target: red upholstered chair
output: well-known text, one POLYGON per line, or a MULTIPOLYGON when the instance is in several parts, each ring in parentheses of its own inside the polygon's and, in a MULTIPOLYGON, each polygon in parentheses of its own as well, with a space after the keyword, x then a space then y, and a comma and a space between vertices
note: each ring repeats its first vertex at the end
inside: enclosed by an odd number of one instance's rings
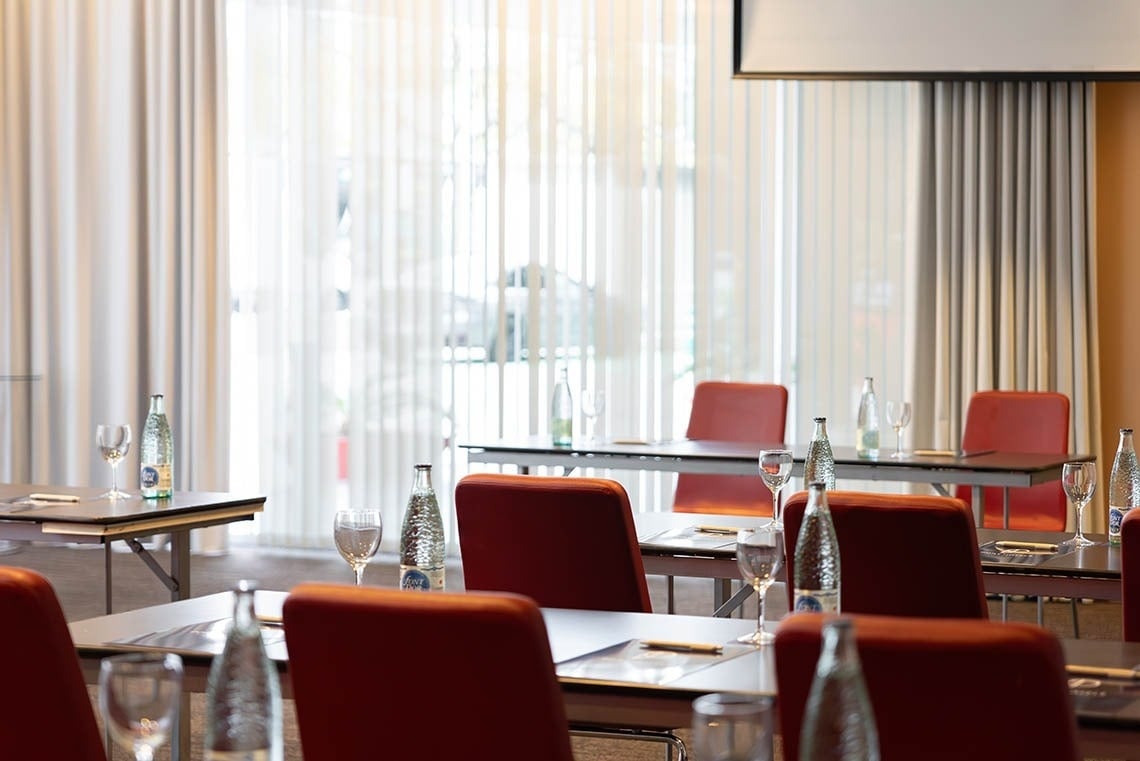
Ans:
MULTIPOLYGON (((826 494, 839 543, 841 566, 841 611, 847 613, 954 618, 988 618, 976 533, 972 514, 963 501, 949 497, 836 491, 826 494)), ((784 511, 787 579, 795 579, 795 546, 807 501, 807 492, 798 492, 788 499, 784 511)), ((787 584, 790 604, 793 584, 787 584)))
MULTIPOLYGON (((1032 624, 852 615, 862 668, 877 727, 882 761, 986 759, 1016 758, 1038 761, 1074 761, 1078 759, 1076 722, 1068 690, 1061 647, 1053 634, 1032 624)), ((781 732, 785 759, 798 759, 803 714, 821 647, 820 631, 825 615, 804 613, 787 617, 777 631, 774 647, 781 732)))
POLYGON ((1123 638, 1127 641, 1140 641, 1140 510, 1132 510, 1125 517, 1122 523, 1121 568, 1123 633, 1123 638))
MULTIPOLYGON (((696 385, 686 435, 687 439, 778 444, 784 442, 788 397, 785 386, 773 384, 705 381, 696 385)), ((756 476, 713 475, 682 473, 678 477, 673 506, 675 512, 754 515, 772 515, 771 494, 756 472, 756 476)))
POLYGON ((303 754, 308 761, 375 758, 379 746, 387 758, 472 758, 472 739, 490 737, 497 758, 572 760, 567 720, 543 619, 534 602, 518 595, 496 594, 411 593, 395 589, 328 584, 304 584, 294 589, 284 603, 283 616, 291 679, 303 754))
POLYGON ((651 603, 628 496, 621 484, 607 479, 499 474, 472 474, 461 479, 455 490, 455 508, 466 589, 504 591, 530 596, 544 607, 621 611, 652 612, 651 603))
MULTIPOLYGON (((1058 454, 1068 453, 1069 442, 1070 402, 1064 394, 1050 392, 1001 391, 981 391, 972 396, 967 410, 961 448, 965 452, 988 450, 1058 454)), ((1009 489, 1009 529, 1062 532, 1065 528, 1069 508, 1060 480, 1032 487, 1009 489)), ((984 491, 984 525, 989 528, 1003 528, 1003 490, 998 487, 986 487, 984 491)), ((957 497, 972 505, 970 486, 959 486, 956 491, 957 497)))
POLYGON ((49 582, 37 572, 20 568, 0 566, 0 619, 5 623, 0 629, 0 650, 4 655, 3 673, 6 687, 0 694, 0 756, 13 759, 67 759, 71 761, 105 761, 106 757, 91 701, 61 607, 49 582))

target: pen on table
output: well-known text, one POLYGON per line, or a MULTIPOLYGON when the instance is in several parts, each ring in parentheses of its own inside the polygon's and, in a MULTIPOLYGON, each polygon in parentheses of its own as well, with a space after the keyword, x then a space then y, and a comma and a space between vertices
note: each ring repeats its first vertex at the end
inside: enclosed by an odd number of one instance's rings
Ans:
POLYGON ((1125 679, 1140 679, 1140 670, 1134 669, 1107 667, 1098 667, 1067 664, 1065 668, 1069 674, 1079 676, 1125 679))
POLYGON ((28 498, 35 501, 60 502, 76 503, 80 501, 80 497, 75 495, 61 494, 37 493, 32 493, 28 498))
POLYGON ((723 652, 723 646, 718 644, 685 642, 677 641, 655 640, 642 640, 641 647, 646 649, 676 651, 677 652, 688 652, 708 654, 719 654, 723 652))
POLYGON ((739 528, 727 526, 705 525, 700 525, 695 528, 701 533, 728 535, 736 535, 740 530, 739 528))
POLYGON ((1012 541, 1003 540, 996 541, 994 546, 999 550, 1030 550, 1048 552, 1055 552, 1059 550, 1058 545, 1049 543, 1045 543, 1022 541, 1012 541))

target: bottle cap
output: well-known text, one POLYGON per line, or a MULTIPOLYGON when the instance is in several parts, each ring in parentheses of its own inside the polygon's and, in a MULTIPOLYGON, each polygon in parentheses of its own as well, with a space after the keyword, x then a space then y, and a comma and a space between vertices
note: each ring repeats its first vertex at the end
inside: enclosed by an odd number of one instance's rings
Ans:
POLYGON ((1120 432, 1122 434, 1126 433, 1130 434, 1134 433, 1132 428, 1122 428, 1121 427, 1120 432))
POLYGON ((814 481, 809 484, 809 490, 817 490, 826 491, 826 483, 822 481, 814 481))
POLYGON ((821 417, 815 417, 814 416, 813 421, 817 423, 826 422, 826 417, 819 416, 821 417))

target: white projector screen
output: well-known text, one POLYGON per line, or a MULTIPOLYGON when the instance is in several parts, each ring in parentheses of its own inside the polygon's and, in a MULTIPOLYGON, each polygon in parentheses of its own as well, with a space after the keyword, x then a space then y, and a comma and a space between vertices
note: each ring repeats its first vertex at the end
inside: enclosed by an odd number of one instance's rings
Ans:
POLYGON ((734 76, 747 78, 926 79, 1140 79, 1140 0, 735 0, 734 76))

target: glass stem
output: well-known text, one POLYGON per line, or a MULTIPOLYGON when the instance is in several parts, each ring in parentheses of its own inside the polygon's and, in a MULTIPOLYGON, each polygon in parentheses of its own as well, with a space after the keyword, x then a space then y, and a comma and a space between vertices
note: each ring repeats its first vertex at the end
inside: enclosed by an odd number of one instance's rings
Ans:
POLYGON ((118 490, 117 487, 117 471, 118 461, 111 463, 112 480, 111 487, 111 491, 113 495, 117 495, 118 490))
POLYGON ((896 428, 896 455, 901 457, 901 428, 896 428))
POLYGON ((778 524, 780 523, 781 515, 781 506, 779 496, 779 490, 775 490, 773 493, 773 521, 778 524))
POLYGON ((766 589, 759 585, 754 585, 754 590, 756 594, 758 603, 757 624, 757 633, 762 633, 763 629, 764 613, 764 605, 766 589))
POLYGON ((1087 503, 1088 502, 1079 502, 1076 506, 1076 534, 1078 543, 1082 543, 1084 541, 1083 528, 1083 511, 1087 503))
POLYGON ((353 568, 355 576, 355 584, 358 586, 362 585, 362 582, 364 570, 364 565, 354 565, 353 568))

